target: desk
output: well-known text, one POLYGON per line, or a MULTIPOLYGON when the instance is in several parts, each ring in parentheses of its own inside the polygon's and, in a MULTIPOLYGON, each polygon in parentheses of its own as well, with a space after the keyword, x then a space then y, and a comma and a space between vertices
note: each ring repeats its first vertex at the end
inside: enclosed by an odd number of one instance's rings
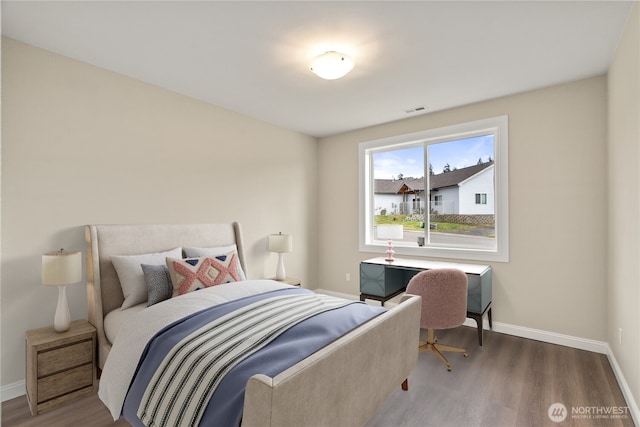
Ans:
POLYGON ((382 257, 365 260, 360 263, 360 300, 371 299, 380 301, 383 306, 384 302, 404 292, 409 281, 414 275, 421 271, 439 268, 456 268, 465 272, 468 279, 467 317, 474 319, 477 325, 479 343, 482 347, 483 319, 485 312, 488 316, 489 326, 492 327, 492 319, 491 308, 492 294, 491 279, 492 271, 490 266, 482 265, 396 258, 394 262, 388 262, 382 257))

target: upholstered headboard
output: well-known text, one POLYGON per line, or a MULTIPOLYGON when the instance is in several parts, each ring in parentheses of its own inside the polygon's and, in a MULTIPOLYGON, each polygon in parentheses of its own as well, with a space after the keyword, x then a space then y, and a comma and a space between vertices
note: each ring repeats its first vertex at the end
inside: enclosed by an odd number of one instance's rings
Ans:
POLYGON ((111 346, 103 330, 103 318, 111 311, 120 307, 125 300, 116 271, 111 261, 113 255, 131 255, 162 252, 179 247, 215 247, 236 244, 240 263, 245 273, 247 272, 244 254, 241 226, 238 222, 228 224, 172 224, 142 225, 87 225, 85 231, 87 246, 87 282, 88 316, 90 323, 96 327, 98 339, 98 366, 102 369, 111 346))

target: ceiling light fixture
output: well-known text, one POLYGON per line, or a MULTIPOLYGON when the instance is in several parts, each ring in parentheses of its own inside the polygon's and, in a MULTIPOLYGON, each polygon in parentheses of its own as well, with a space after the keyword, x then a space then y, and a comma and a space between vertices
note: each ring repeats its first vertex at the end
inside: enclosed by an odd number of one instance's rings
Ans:
POLYGON ((329 80, 337 79, 342 77, 354 68, 354 62, 352 58, 346 54, 334 51, 329 51, 312 58, 310 65, 310 70, 321 78, 329 80))

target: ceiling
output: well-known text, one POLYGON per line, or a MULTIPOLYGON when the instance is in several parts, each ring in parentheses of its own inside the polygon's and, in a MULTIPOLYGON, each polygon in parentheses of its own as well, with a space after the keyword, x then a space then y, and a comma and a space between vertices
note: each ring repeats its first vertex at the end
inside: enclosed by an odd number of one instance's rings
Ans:
POLYGON ((219 106, 308 135, 321 137, 426 113, 405 111, 424 106, 427 113, 519 92, 606 73, 633 3, 628 1, 503 1, 491 2, 477 1, 336 1, 228 1, 76 1, 2 1, 2 35, 144 81, 219 106), (339 80, 322 80, 307 69, 310 57, 328 50, 338 50, 351 55, 357 64, 351 73, 339 80))

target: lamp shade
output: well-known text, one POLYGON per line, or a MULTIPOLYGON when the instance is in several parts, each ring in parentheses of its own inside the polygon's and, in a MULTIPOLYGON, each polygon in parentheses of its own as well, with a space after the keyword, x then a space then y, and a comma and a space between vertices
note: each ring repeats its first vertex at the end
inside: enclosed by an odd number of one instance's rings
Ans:
POLYGON ((394 239, 395 240, 403 238, 403 225, 381 225, 377 227, 377 237, 380 239, 386 239, 390 240, 394 239))
POLYGON ((52 252, 42 255, 42 284, 46 285, 61 286, 78 283, 82 280, 82 267, 81 252, 75 251, 65 251, 61 249, 60 251, 52 252))
POLYGON ((323 79, 332 80, 342 77, 354 68, 354 60, 346 54, 334 51, 329 51, 315 57, 311 60, 310 67, 311 71, 323 79))
POLYGON ((292 237, 291 235, 279 233, 280 234, 275 234, 269 235, 269 252, 283 253, 292 252, 292 237))

